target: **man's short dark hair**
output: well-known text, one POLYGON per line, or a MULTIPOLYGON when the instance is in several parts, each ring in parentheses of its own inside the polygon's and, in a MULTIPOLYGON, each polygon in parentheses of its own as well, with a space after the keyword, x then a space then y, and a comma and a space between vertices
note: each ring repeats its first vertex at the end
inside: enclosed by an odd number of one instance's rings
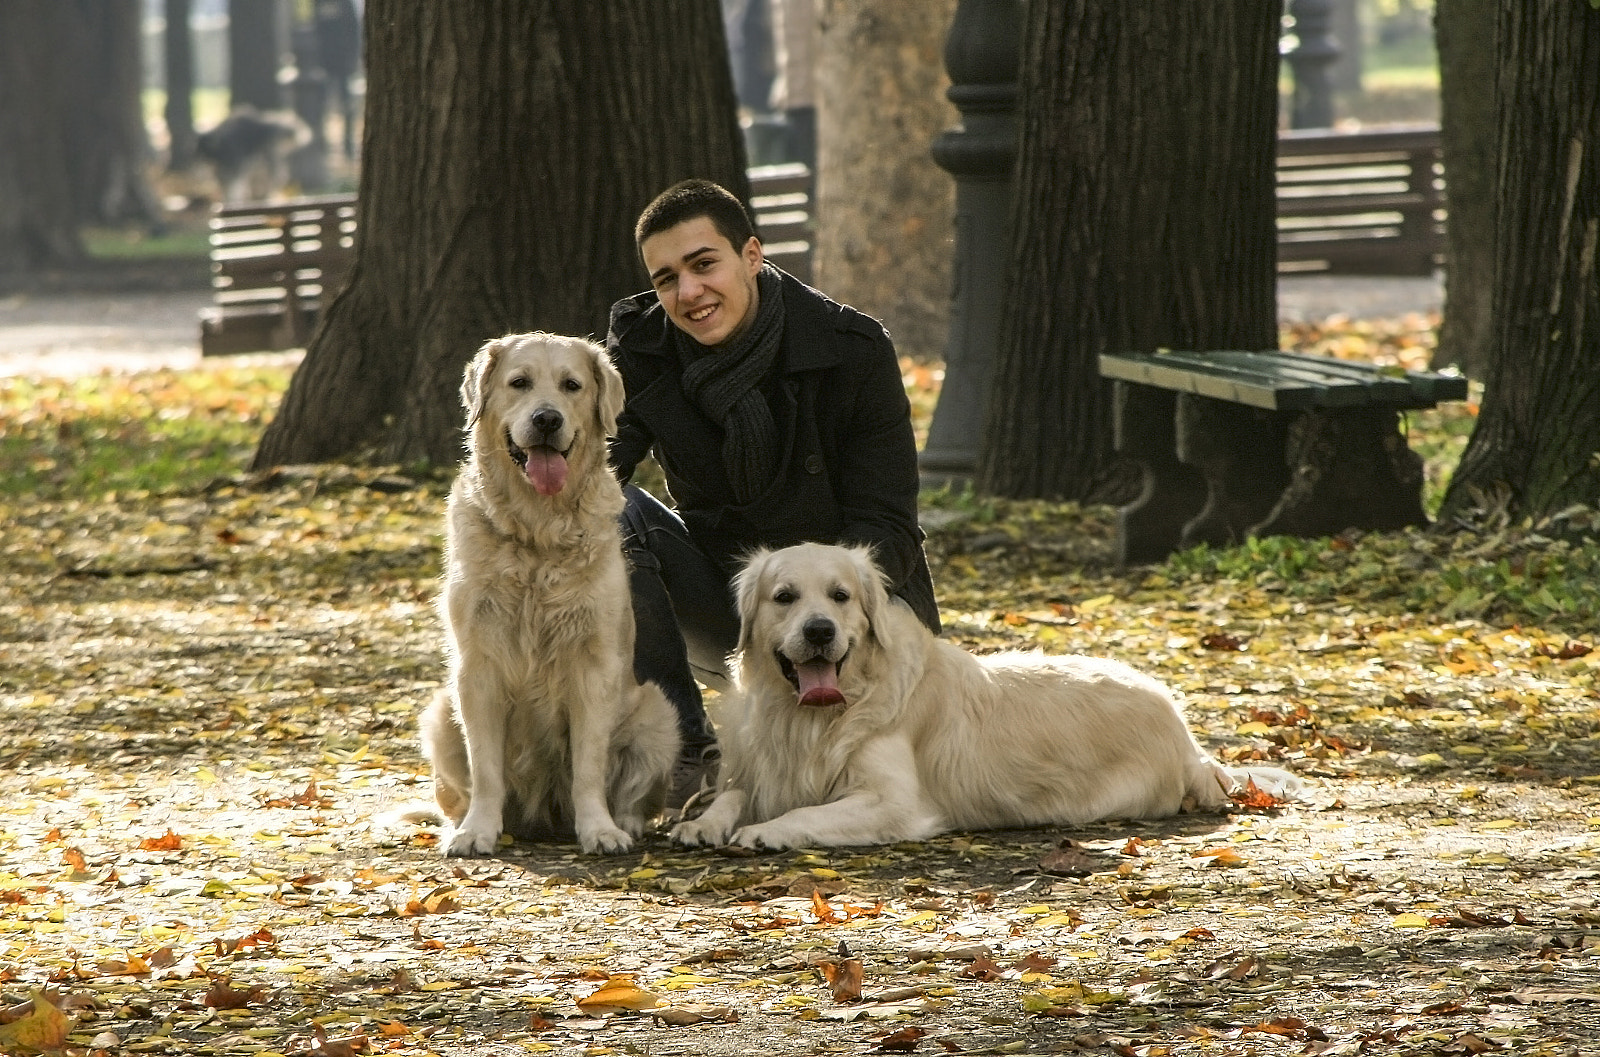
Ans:
POLYGON ((640 215, 635 228, 636 245, 641 245, 649 237, 683 223, 704 217, 709 218, 718 233, 727 239, 735 251, 740 251, 755 233, 754 226, 742 203, 732 193, 712 181, 701 179, 688 179, 671 186, 656 197, 640 215))

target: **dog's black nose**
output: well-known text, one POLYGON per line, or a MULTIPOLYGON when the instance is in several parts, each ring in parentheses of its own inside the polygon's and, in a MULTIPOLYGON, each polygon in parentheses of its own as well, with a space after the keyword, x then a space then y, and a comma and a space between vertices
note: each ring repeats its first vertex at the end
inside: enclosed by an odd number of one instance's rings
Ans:
POLYGON ((562 428, 564 421, 562 414, 553 408, 541 408, 533 413, 531 420, 533 427, 542 434, 546 436, 556 433, 562 428))
POLYGON ((815 646, 826 646, 834 640, 836 633, 834 622, 824 619, 818 618, 807 621, 803 627, 803 635, 808 644, 815 646))

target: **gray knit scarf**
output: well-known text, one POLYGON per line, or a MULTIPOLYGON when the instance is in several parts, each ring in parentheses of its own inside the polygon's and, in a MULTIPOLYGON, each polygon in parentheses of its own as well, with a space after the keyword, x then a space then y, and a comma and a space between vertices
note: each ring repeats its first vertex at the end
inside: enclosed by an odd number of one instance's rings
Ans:
POLYGON ((784 314, 780 272, 766 264, 757 275, 759 303, 755 320, 744 334, 716 349, 707 348, 675 329, 676 348, 682 367, 682 389, 687 398, 724 431, 722 458, 736 501, 748 505, 772 485, 780 458, 778 429, 761 385, 776 363, 784 327, 784 314))

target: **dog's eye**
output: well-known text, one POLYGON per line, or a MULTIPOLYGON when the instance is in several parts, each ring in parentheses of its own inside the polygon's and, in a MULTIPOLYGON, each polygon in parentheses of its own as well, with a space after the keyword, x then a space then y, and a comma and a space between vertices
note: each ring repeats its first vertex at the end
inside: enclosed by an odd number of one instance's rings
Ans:
POLYGON ((830 594, 831 599, 835 602, 841 604, 849 601, 851 596, 849 592, 842 588, 835 588, 830 594))
POLYGON ((781 589, 773 594, 773 600, 776 604, 784 606, 792 605, 797 600, 797 596, 795 592, 789 589, 781 589))
POLYGON ((512 389, 528 389, 531 383, 529 379, 524 376, 516 376, 509 379, 508 384, 512 389))
POLYGON ((582 382, 575 378, 566 378, 562 384, 562 388, 568 392, 579 392, 583 387, 582 382))

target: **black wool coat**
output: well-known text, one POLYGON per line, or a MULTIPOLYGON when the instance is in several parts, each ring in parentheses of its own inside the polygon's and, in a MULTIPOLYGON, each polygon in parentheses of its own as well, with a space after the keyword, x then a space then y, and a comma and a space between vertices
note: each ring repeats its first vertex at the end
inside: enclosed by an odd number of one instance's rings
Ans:
POLYGON ((781 274, 785 321, 777 368, 764 387, 782 438, 778 474, 765 493, 746 505, 735 500, 722 457, 723 431, 684 396, 671 321, 652 290, 614 304, 606 346, 626 386, 627 399, 610 455, 613 469, 625 483, 647 453, 654 452, 677 510, 697 545, 732 573, 747 554, 761 546, 776 548, 804 542, 871 545, 893 593, 904 599, 926 626, 938 631, 939 617, 917 517, 918 469, 914 438, 898 358, 886 330, 874 319, 830 299, 791 276, 781 274))

